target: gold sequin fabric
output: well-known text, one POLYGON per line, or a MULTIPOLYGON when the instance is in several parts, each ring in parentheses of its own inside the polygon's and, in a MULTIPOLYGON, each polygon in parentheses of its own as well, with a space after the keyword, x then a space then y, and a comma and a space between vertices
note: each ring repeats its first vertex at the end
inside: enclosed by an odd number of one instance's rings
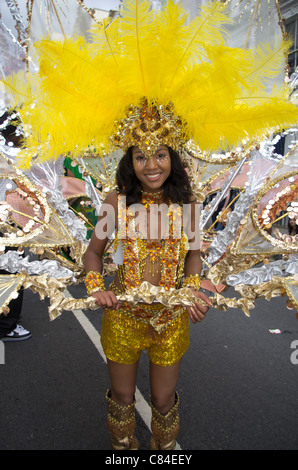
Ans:
MULTIPOLYGON (((185 258, 189 249, 188 240, 182 226, 182 207, 178 204, 174 204, 168 202, 167 214, 166 218, 168 230, 167 238, 159 241, 150 241, 145 238, 138 236, 131 238, 128 236, 123 237, 123 233, 116 232, 114 245, 115 251, 121 238, 123 253, 123 265, 119 265, 117 269, 118 276, 122 291, 139 287, 144 277, 144 272, 146 261, 149 260, 150 271, 152 274, 160 272, 160 277, 159 285, 166 290, 180 286, 180 282, 183 275, 185 258)), ((121 200, 118 199, 120 220, 125 221, 126 234, 132 233, 136 235, 135 218, 134 212, 122 205, 121 200)), ((146 210, 150 212, 150 207, 155 204, 160 205, 163 201, 163 191, 156 193, 149 193, 143 192, 142 197, 142 203, 146 210)))
MULTIPOLYGON (((155 330, 149 322, 141 321, 133 316, 129 309, 135 308, 132 306, 116 310, 105 309, 103 317, 101 335, 101 341, 104 352, 107 358, 115 362, 125 364, 132 364, 137 362, 143 350, 147 350, 150 361, 155 364, 161 366, 168 366, 173 364, 179 360, 187 350, 189 346, 189 318, 186 310, 182 313, 164 330, 159 333, 155 330)), ((144 316, 148 316, 151 309, 153 315, 155 309, 163 307, 159 305, 146 305, 144 308, 144 316)), ((141 309, 140 305, 138 305, 137 309, 141 309)))

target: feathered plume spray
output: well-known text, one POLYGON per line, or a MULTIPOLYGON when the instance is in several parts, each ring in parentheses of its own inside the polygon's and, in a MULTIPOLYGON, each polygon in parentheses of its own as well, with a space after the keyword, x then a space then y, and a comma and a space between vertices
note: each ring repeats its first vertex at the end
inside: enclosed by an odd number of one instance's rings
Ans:
POLYGON ((227 33, 225 27, 230 21, 221 2, 211 2, 203 7, 195 19, 187 24, 187 14, 180 4, 169 0, 162 11, 153 11, 149 0, 125 0, 120 16, 113 20, 105 20, 103 25, 94 25, 91 31, 92 41, 88 43, 82 36, 57 42, 45 39, 35 44, 39 59, 39 72, 12 75, 5 83, 14 99, 13 106, 18 106, 24 124, 29 133, 25 146, 30 150, 27 165, 35 150, 40 161, 56 158, 62 154, 68 153, 75 158, 91 144, 99 151, 109 152, 111 148, 110 136, 117 131, 114 124, 125 117, 126 110, 129 105, 137 106, 144 97, 150 103, 160 106, 173 105, 176 115, 181 117, 184 129, 185 140, 191 139, 203 150, 215 151, 220 148, 232 148, 245 140, 260 139, 266 134, 297 123, 298 112, 296 107, 287 100, 287 91, 283 88, 266 91, 266 85, 273 82, 275 75, 283 69, 286 54, 290 46, 289 42, 281 42, 275 46, 264 45, 248 50, 226 46, 227 33))

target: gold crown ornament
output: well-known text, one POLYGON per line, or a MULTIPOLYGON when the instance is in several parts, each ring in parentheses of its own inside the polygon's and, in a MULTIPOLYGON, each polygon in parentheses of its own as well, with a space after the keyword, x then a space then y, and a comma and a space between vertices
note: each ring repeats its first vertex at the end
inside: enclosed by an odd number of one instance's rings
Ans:
POLYGON ((111 143, 116 148, 120 148, 125 152, 132 146, 139 147, 145 157, 150 157, 153 151, 161 145, 165 145, 177 151, 181 151, 185 143, 186 135, 184 130, 182 118, 174 114, 174 108, 172 103, 165 107, 161 105, 149 104, 146 98, 143 98, 138 106, 131 105, 126 108, 126 117, 118 122, 116 122, 116 133, 111 136, 111 143))

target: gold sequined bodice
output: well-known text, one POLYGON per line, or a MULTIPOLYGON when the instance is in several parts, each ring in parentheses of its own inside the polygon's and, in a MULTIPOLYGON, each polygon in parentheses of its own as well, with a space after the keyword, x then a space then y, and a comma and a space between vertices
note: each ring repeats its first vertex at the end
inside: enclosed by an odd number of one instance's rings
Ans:
MULTIPOLYGON (((131 238, 127 236, 121 239, 123 255, 123 264, 117 266, 117 273, 122 292, 139 287, 143 280, 147 280, 168 290, 172 288, 178 288, 183 274, 185 257, 188 250, 188 240, 183 230, 182 223, 182 209, 180 205, 167 203, 167 238, 150 240, 142 236, 138 236, 131 238)), ((148 212, 152 205, 162 203, 162 192, 157 193, 143 193, 142 198, 142 203, 148 212)), ((132 214, 128 208, 125 215, 126 225, 134 223, 135 214, 132 214)), ((117 232, 115 242, 115 250, 119 242, 119 232, 117 232)))

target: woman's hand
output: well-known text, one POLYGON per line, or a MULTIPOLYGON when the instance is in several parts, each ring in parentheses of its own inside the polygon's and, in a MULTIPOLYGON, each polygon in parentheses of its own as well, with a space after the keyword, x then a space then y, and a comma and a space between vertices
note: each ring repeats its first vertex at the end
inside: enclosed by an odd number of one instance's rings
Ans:
POLYGON ((96 303, 99 307, 106 308, 116 309, 119 308, 119 304, 116 296, 114 292, 110 291, 98 291, 91 294, 96 300, 96 303))
POLYGON ((196 301, 194 306, 187 306, 186 308, 189 314, 189 316, 193 324, 194 323, 200 322, 204 319, 209 308, 212 304, 209 299, 207 295, 202 292, 198 292, 194 289, 192 289, 194 296, 195 296, 199 299, 201 299, 209 305, 207 306, 204 305, 198 301, 196 301))

